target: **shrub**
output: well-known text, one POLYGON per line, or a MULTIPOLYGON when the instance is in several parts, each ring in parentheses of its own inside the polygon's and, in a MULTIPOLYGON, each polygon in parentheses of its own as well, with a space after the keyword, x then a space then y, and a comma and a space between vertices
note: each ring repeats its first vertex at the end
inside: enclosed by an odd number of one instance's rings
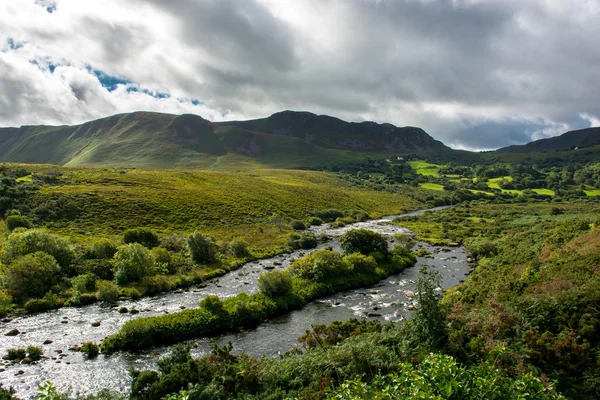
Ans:
POLYGON ((314 226, 318 226, 322 225, 323 221, 321 218, 315 217, 310 217, 307 222, 309 223, 307 224, 314 226))
POLYGON ((32 361, 36 361, 40 360, 43 354, 43 350, 41 348, 33 346, 28 346, 26 350, 27 354, 27 357, 31 359, 32 361))
POLYGON ((159 239, 157 235, 151 229, 145 228, 136 228, 125 231, 124 236, 124 244, 130 244, 137 243, 142 245, 150 249, 156 247, 159 243, 159 239))
POLYGON ((282 296, 288 294, 292 287, 292 279, 289 273, 285 271, 278 271, 274 270, 260 275, 258 282, 258 287, 261 292, 268 296, 273 297, 282 296))
POLYGON ((11 361, 20 360, 24 359, 26 356, 26 350, 22 348, 10 348, 9 350, 8 348, 5 358, 11 361))
POLYGON ((335 220, 344 216, 343 212, 340 211, 335 209, 330 209, 326 210, 323 210, 314 212, 314 215, 322 220, 327 222, 331 222, 335 220))
POLYGON ((340 276, 349 272, 348 265, 343 261, 342 257, 339 253, 327 250, 318 250, 302 258, 294 261, 290 266, 288 270, 291 275, 310 280, 322 281, 334 277, 340 276))
POLYGON ((12 307, 13 298, 9 294, 4 291, 0 290, 0 316, 2 316, 6 314, 11 311, 12 307))
POLYGON ((111 281, 97 281, 97 300, 108 303, 114 303, 118 300, 119 296, 119 287, 111 281))
POLYGON ((489 257, 497 254, 497 246, 492 242, 486 239, 479 237, 469 238, 465 240, 465 246, 474 258, 478 259, 482 257, 489 257))
POLYGON ((249 254, 247 248, 248 245, 247 242, 240 238, 236 238, 234 239, 233 239, 229 246, 229 252, 234 256, 238 258, 242 258, 247 256, 249 254))
POLYGON ((58 296, 59 295, 49 292, 41 299, 31 299, 25 303, 24 308, 29 312, 41 312, 50 310, 55 309, 61 307, 64 303, 63 299, 58 296))
POLYGON ((377 263, 375 259, 371 256, 366 256, 360 253, 351 253, 343 257, 344 262, 353 267, 352 268, 353 272, 358 273, 370 273, 374 272, 377 267, 377 263))
POLYGON ((96 276, 92 274, 88 273, 88 274, 79 275, 76 277, 71 279, 71 283, 73 288, 79 293, 83 293, 95 291, 96 287, 96 276))
POLYGON ((138 299, 142 297, 142 295, 138 289, 134 288, 122 288, 120 291, 120 295, 133 299, 138 299))
POLYGON ((38 252, 43 252, 53 256, 60 266, 64 273, 69 273, 68 269, 75 256, 73 251, 67 241, 42 229, 33 229, 25 231, 14 232, 9 236, 4 244, 4 248, 2 254, 2 261, 6 264, 20 256, 38 252))
POLYGON ((346 232, 339 237, 340 244, 345 254, 349 254, 357 252, 368 256, 371 253, 378 252, 384 255, 388 255, 388 244, 385 238, 379 233, 365 229, 354 229, 346 232))
POLYGON ((102 239, 92 245, 91 251, 93 258, 98 259, 109 259, 113 258, 117 250, 117 246, 111 241, 107 239, 102 239))
POLYGON ((93 274, 99 278, 105 280, 114 280, 114 268, 112 262, 115 260, 97 259, 92 259, 90 260, 79 260, 76 267, 76 272, 79 274, 85 274, 89 273, 93 274))
POLYGON ((30 297, 40 297, 58 282, 61 270, 54 257, 42 252, 33 253, 22 256, 14 260, 5 267, 4 276, 6 286, 17 299, 24 299, 30 297))
POLYGON ((221 299, 217 296, 213 295, 209 295, 200 301, 199 306, 214 314, 220 314, 223 310, 223 303, 221 299))
POLYGON ((157 247, 153 249, 152 248, 151 253, 154 258, 155 262, 155 268, 158 272, 168 274, 172 274, 176 272, 176 268, 172 268, 175 266, 171 262, 171 255, 167 249, 161 247, 157 247))
POLYGON ((166 237, 160 238, 160 246, 172 252, 180 252, 185 250, 187 246, 186 243, 186 236, 181 233, 177 234, 171 234, 166 237))
POLYGON ((96 343, 92 342, 86 342, 84 343, 83 343, 80 349, 80 351, 84 353, 89 359, 97 357, 99 353, 99 347, 96 343))
POLYGON ((133 243, 120 246, 114 256, 115 262, 115 281, 120 285, 128 284, 128 283, 140 281, 143 277, 151 275, 154 273, 154 261, 149 250, 140 244, 136 243, 133 243))
POLYGON ((290 226, 295 230, 305 230, 306 228, 306 227, 303 221, 297 220, 295 220, 291 222, 290 226))
POLYGON ((309 249, 317 247, 318 242, 314 234, 310 232, 298 233, 300 232, 295 232, 291 234, 286 243, 289 246, 293 249, 309 249))
POLYGON ((12 231, 16 228, 24 228, 28 229, 33 227, 32 223, 27 217, 19 215, 11 215, 6 218, 4 222, 5 222, 6 227, 11 231, 12 231))
POLYGON ((197 231, 188 236, 187 242, 191 257, 198 264, 215 262, 218 252, 218 246, 215 240, 212 236, 203 234, 197 231))

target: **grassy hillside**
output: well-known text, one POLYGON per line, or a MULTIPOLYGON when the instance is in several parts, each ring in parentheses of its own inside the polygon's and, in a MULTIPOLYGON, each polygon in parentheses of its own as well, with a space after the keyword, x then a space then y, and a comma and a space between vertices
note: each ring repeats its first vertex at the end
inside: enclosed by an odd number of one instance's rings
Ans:
POLYGON ((568 151, 600 145, 600 128, 589 128, 574 131, 570 131, 555 137, 537 140, 524 145, 516 145, 498 149, 496 153, 534 153, 553 152, 568 151))
POLYGON ((398 128, 390 124, 360 123, 349 123, 330 117, 298 112, 279 113, 261 120, 236 122, 213 123, 195 115, 176 115, 145 112, 116 115, 73 126, 24 126, 20 128, 0 128, 0 162, 45 163, 70 166, 88 165, 118 167, 208 169, 215 170, 273 168, 321 168, 335 162, 362 160, 369 156, 392 155, 402 152, 450 151, 440 142, 436 141, 419 128, 398 128), (312 124, 305 123, 307 114, 312 124))

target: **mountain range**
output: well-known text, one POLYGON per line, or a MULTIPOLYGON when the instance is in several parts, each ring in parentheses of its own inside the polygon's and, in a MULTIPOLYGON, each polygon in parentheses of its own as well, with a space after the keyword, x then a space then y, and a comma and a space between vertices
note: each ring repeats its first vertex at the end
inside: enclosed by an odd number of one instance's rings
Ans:
MULTIPOLYGON (((268 167, 273 168, 311 168, 373 156, 390 156, 410 154, 446 155, 452 157, 464 153, 453 150, 433 138, 419 127, 400 127, 372 122, 347 122, 333 117, 306 112, 282 111, 265 118, 245 121, 211 122, 199 116, 190 114, 178 115, 149 112, 138 112, 116 115, 76 125, 50 126, 42 125, 13 128, 0 128, 0 162, 43 163, 71 166, 91 165, 121 167, 166 168, 237 169, 268 167)), ((512 146, 498 150, 496 154, 542 152, 555 151, 600 145, 600 128, 592 128, 570 132, 558 137, 533 142, 523 146, 512 146)))

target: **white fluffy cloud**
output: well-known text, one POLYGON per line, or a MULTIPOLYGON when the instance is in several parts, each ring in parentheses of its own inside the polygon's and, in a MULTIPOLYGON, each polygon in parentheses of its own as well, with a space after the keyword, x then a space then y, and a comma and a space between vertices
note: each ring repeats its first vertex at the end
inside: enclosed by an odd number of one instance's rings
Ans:
POLYGON ((395 0, 308 0, 298 1, 262 0, 24 0, 0 2, 0 125, 77 123, 115 113, 143 110, 177 113, 192 112, 212 120, 262 117, 284 109, 308 110, 355 121, 364 120, 419 126, 446 143, 457 148, 488 149, 559 134, 567 130, 597 125, 600 118, 600 95, 594 82, 600 82, 600 48, 596 42, 600 34, 600 0, 395 0))

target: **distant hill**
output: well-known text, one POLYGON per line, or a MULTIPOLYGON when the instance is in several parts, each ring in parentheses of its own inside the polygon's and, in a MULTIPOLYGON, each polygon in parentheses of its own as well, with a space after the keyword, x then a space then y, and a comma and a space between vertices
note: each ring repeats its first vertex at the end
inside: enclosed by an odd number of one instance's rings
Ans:
POLYGON ((588 128, 580 130, 570 131, 558 136, 550 138, 537 140, 523 145, 515 145, 502 148, 495 151, 495 153, 533 153, 556 152, 568 151, 578 149, 578 150, 600 145, 600 128, 588 128))
POLYGON ((214 123, 195 115, 177 115, 147 112, 138 112, 116 115, 72 126, 23 126, 19 128, 0 128, 0 162, 45 163, 71 166, 92 165, 127 167, 228 169, 270 167, 285 168, 298 168, 324 165, 337 160, 344 160, 376 154, 437 153, 451 150, 419 128, 379 124, 373 122, 351 123, 327 116, 320 116, 306 112, 284 111, 263 119, 214 123))

